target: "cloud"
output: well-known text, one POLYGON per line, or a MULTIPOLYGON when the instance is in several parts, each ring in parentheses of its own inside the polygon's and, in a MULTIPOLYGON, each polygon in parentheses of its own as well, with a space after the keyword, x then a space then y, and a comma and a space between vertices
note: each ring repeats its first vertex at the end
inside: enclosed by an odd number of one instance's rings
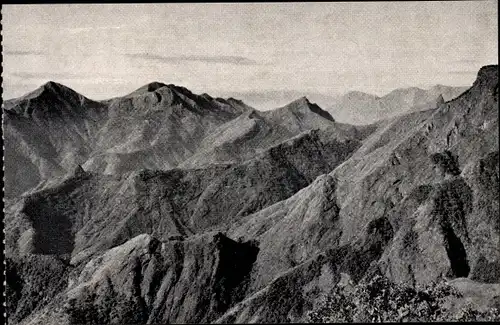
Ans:
POLYGON ((476 75, 477 73, 477 71, 476 70, 472 71, 473 70, 469 71, 465 70, 463 71, 450 71, 449 74, 456 75, 476 75))
POLYGON ((153 55, 146 53, 137 53, 133 54, 125 54, 127 57, 140 59, 149 60, 159 61, 167 63, 194 62, 217 63, 231 64, 240 65, 261 65, 257 61, 247 58, 239 56, 215 56, 193 55, 169 56, 153 55))
POLYGON ((461 64, 472 65, 476 65, 480 62, 479 61, 472 59, 460 59, 462 60, 457 60, 450 62, 453 64, 461 64))
POLYGON ((68 73, 60 73, 40 72, 14 72, 10 73, 7 73, 7 75, 16 77, 24 79, 56 79, 54 78, 61 79, 80 79, 84 78, 81 75, 68 73))
POLYGON ((95 27, 80 27, 70 28, 66 28, 65 31, 71 33, 71 34, 75 34, 79 33, 96 31, 111 30, 116 30, 120 29, 125 26, 99 26, 95 27))
POLYGON ((1 54, 6 55, 18 55, 22 56, 29 55, 42 55, 46 53, 39 51, 29 51, 31 50, 25 51, 12 51, 6 50, 1 54))
POLYGON ((9 79, 15 77, 21 79, 25 82, 37 82, 50 80, 55 81, 70 81, 80 83, 88 83, 86 82, 94 83, 113 82, 117 83, 121 83, 128 82, 129 80, 120 76, 110 75, 98 75, 100 76, 82 74, 68 73, 46 72, 12 72, 10 73, 5 73, 4 79, 9 79))

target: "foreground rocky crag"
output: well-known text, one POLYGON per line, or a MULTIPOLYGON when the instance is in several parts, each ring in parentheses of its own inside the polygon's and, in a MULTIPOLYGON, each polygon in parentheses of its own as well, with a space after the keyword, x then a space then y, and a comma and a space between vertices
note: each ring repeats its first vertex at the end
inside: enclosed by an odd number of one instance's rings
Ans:
MULTIPOLYGON (((294 322, 307 320, 308 311, 319 309, 325 296, 348 283, 353 288, 380 276, 396 286, 425 287, 437 281, 446 281, 462 294, 447 299, 448 311, 468 303, 473 310, 485 312, 499 305, 500 261, 500 220, 498 208, 498 66, 486 66, 481 69, 473 86, 460 96, 433 109, 411 113, 365 127, 356 127, 340 124, 304 98, 272 113, 261 114, 241 104, 225 106, 228 114, 196 140, 198 152, 177 161, 181 168, 161 171, 142 169, 137 171, 92 169, 99 157, 68 174, 38 184, 38 188, 8 201, 6 213, 8 306, 9 321, 21 324, 66 324, 208 322, 294 322)), ((133 109, 137 94, 97 104, 126 110, 117 115, 123 121, 133 109)), ((155 91, 171 89, 159 83, 137 91, 149 103, 158 103, 169 96, 155 91)), ((179 89, 175 93, 195 111, 201 107, 187 90, 179 89)), ((364 313, 354 313, 362 321, 373 321, 364 313)), ((201 95, 209 102, 214 101, 207 95, 201 95)))

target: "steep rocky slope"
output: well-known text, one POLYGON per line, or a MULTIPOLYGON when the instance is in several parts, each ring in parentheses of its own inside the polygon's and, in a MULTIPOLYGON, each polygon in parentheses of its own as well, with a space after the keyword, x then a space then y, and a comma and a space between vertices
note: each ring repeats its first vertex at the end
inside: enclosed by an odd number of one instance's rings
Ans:
POLYGON ((413 112, 362 128, 336 123, 304 99, 271 113, 246 111, 222 125, 213 128, 215 135, 228 132, 229 145, 243 147, 242 151, 231 157, 213 155, 210 161, 236 161, 191 168, 161 171, 141 170, 107 175, 79 168, 69 175, 54 179, 31 193, 8 201, 6 221, 10 321, 21 324, 138 323, 207 322, 297 322, 347 276, 355 284, 380 274, 397 283, 418 287, 444 277, 466 293, 465 297, 481 308, 489 308, 499 301, 495 294, 479 296, 471 287, 477 285, 489 292, 498 292, 500 251, 500 232, 498 204, 498 66, 486 66, 481 69, 473 86, 462 95, 433 109, 413 112), (282 128, 289 131, 287 139, 267 137, 264 126, 251 136, 244 125, 240 130, 231 124, 278 121, 284 118, 282 128), (244 152, 254 152, 254 157, 246 159, 244 152), (43 298, 30 298, 41 291, 43 298), (45 278, 47 273, 58 277, 45 278))
POLYGON ((370 268, 377 268, 392 281, 423 285, 441 277, 468 277, 483 282, 500 283, 497 270, 499 258, 498 193, 498 66, 482 67, 474 85, 460 97, 435 110, 407 115, 396 119, 369 137, 353 156, 328 175, 319 178, 311 185, 290 198, 246 218, 244 223, 233 227, 229 235, 253 238, 259 241, 260 251, 253 270, 251 288, 258 291, 234 308, 220 321, 294 321, 302 314, 304 304, 312 305, 321 290, 329 290, 321 283, 327 276, 330 287, 339 277, 339 272, 349 273, 356 280, 361 279, 370 268), (289 299, 279 299, 274 291, 284 292, 283 286, 290 288, 289 299), (272 304, 277 309, 264 307, 272 304), (403 133, 398 136, 393 129, 403 133))
POLYGON ((349 134, 354 138, 359 138, 359 131, 351 126, 337 124, 331 115, 315 104, 310 102, 307 98, 303 97, 283 107, 274 110, 262 112, 256 110, 252 110, 223 125, 203 140, 197 153, 182 163, 179 167, 201 167, 215 163, 234 162, 246 160, 276 144, 308 130, 332 128, 338 129, 340 133, 349 134))
POLYGON ((161 241, 145 234, 134 237, 122 245, 115 247, 79 266, 65 265, 55 259, 41 255, 29 255, 24 257, 24 262, 29 260, 31 264, 10 261, 9 276, 11 283, 16 285, 12 289, 17 295, 10 306, 10 319, 25 324, 47 324, 66 323, 75 324, 136 323, 140 324, 168 322, 174 320, 178 322, 206 322, 219 316, 235 301, 240 299, 245 287, 246 277, 258 252, 258 248, 251 243, 238 243, 220 234, 208 233, 185 240, 161 241), (33 299, 29 290, 39 290, 44 299, 33 299))
POLYGON ((203 169, 159 171, 142 170, 121 175, 97 175, 78 169, 73 174, 46 188, 27 195, 7 210, 7 241, 16 252, 69 255, 77 259, 122 243, 131 237, 143 233, 150 233, 162 240, 174 236, 187 236, 214 228, 222 227, 242 216, 247 215, 288 197, 309 184, 318 176, 333 169, 361 145, 360 140, 335 136, 338 130, 313 130, 281 143, 252 159, 236 165, 219 165, 203 169))

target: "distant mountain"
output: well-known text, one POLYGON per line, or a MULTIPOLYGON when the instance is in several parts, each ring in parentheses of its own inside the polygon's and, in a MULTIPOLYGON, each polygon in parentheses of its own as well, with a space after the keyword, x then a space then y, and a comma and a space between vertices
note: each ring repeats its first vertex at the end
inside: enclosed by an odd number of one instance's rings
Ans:
POLYGON ((228 163, 249 159, 258 151, 269 147, 305 131, 332 125, 335 121, 330 114, 306 99, 302 98, 284 107, 268 112, 260 112, 234 98, 214 98, 207 94, 197 95, 183 87, 157 82, 150 83, 125 96, 98 102, 91 100, 60 84, 49 82, 33 92, 23 97, 6 101, 4 106, 5 118, 6 167, 6 193, 9 197, 17 195, 45 181, 72 171, 79 164, 87 171, 109 174, 119 174, 143 168, 167 170, 179 166, 199 167, 214 163, 228 163))
POLYGON ((418 110, 436 108, 436 101, 441 94, 446 102, 455 98, 465 91, 468 87, 454 87, 437 85, 427 90, 424 90, 416 87, 396 89, 384 96, 380 97, 357 91, 349 92, 327 106, 329 112, 338 117, 338 121, 354 124, 367 124, 387 118, 406 113, 410 110, 418 110))
POLYGON ((457 97, 463 93, 471 87, 456 87, 441 85, 439 84, 434 86, 427 90, 427 91, 429 95, 430 99, 438 97, 440 95, 442 95, 445 101, 449 101, 457 97))
POLYGON ((328 128, 336 125, 332 116, 317 105, 312 103, 307 98, 303 97, 287 105, 270 111, 248 111, 237 118, 221 126, 203 140, 197 153, 192 156, 179 166, 184 167, 201 167, 208 164, 240 161, 248 159, 274 145, 308 130, 328 128))
POLYGON ((49 82, 33 92, 20 98, 6 101, 4 105, 5 118, 4 129, 6 148, 5 162, 7 167, 6 182, 6 195, 19 194, 41 181, 72 171, 77 165, 81 165, 87 170, 109 173, 119 173, 145 167, 163 169, 174 167, 195 151, 198 143, 209 131, 236 117, 250 108, 241 102, 195 95, 185 88, 155 82, 140 88, 126 96, 100 102, 92 101, 64 86, 53 82, 49 82))
POLYGON ((319 106, 324 107, 330 106, 332 102, 336 101, 339 97, 336 95, 330 95, 307 91, 281 90, 268 90, 266 91, 249 91, 233 92, 229 91, 221 93, 221 96, 240 98, 254 107, 260 110, 268 110, 283 106, 298 98, 306 97, 313 102, 318 103, 319 106))
POLYGON ((467 87, 456 87, 441 85, 438 84, 428 89, 423 89, 415 87, 397 89, 381 97, 359 91, 351 91, 342 95, 329 95, 304 91, 292 91, 288 90, 233 92, 227 92, 222 94, 225 96, 231 96, 243 99, 253 107, 263 110, 267 110, 286 105, 287 103, 296 98, 306 97, 310 100, 319 104, 319 106, 324 107, 340 122, 354 124, 368 124, 383 119, 407 112, 409 110, 417 110, 435 108, 435 103, 440 94, 444 96, 445 102, 455 98, 469 88, 467 87))
POLYGON ((17 195, 35 186, 43 179, 49 179, 72 170, 79 164, 83 164, 92 151, 99 131, 105 124, 108 118, 108 108, 105 104, 91 100, 62 85, 53 82, 49 82, 32 92, 20 98, 4 101, 4 123, 3 127, 5 148, 4 162, 6 170, 5 179, 5 191, 7 196, 17 195))

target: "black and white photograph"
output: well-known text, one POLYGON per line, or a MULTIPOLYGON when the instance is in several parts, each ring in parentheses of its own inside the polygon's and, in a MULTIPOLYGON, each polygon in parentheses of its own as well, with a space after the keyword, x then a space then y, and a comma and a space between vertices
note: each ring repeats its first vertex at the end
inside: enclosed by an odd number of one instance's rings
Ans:
POLYGON ((500 322, 500 226, 499 167, 498 0, 476 1, 398 1, 127 3, 46 3, 6 4, 1 6, 3 178, 4 290, 6 325, 159 325, 168 324, 450 322, 500 322))

